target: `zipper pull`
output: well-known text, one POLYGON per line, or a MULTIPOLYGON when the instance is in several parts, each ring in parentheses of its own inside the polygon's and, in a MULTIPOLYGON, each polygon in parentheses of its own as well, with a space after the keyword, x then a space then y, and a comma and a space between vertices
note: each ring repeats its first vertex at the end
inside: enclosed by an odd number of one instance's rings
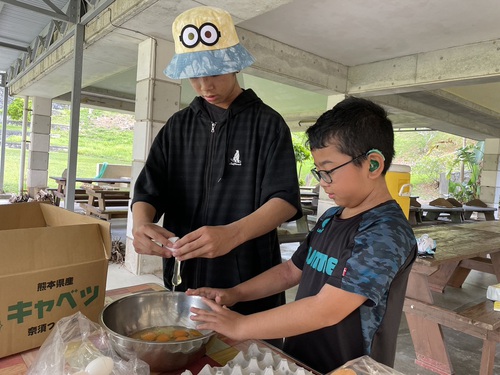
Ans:
POLYGON ((215 131, 215 128, 217 124, 217 122, 212 122, 211 134, 212 133, 216 132, 215 131))

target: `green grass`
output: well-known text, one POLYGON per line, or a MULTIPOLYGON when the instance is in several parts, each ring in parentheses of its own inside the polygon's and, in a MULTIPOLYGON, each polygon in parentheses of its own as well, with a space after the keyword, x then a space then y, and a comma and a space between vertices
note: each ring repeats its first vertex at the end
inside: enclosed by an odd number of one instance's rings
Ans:
MULTIPOLYGON (((4 179, 4 191, 7 193, 18 193, 20 157, 20 149, 6 149, 6 163, 4 179)), ((90 155, 78 155, 77 174, 78 177, 96 177, 96 165, 105 161, 111 164, 131 164, 131 159, 105 158, 90 155)), ((48 176, 60 176, 67 165, 68 154, 64 152, 50 152, 48 176)), ((49 178, 48 185, 49 188, 57 188, 57 183, 49 178)), ((24 186, 26 189, 26 180, 24 186)), ((26 160, 26 167, 28 163, 26 160)))
MULTIPOLYGON (((96 177, 96 167, 98 163, 108 162, 110 164, 125 164, 130 165, 132 162, 133 130, 124 130, 111 127, 92 127, 92 125, 83 125, 80 130, 77 166, 77 177, 96 177)), ((8 193, 18 193, 20 159, 21 149, 11 149, 7 148, 5 158, 4 191, 8 193)), ((60 176, 64 169, 67 168, 68 158, 67 152, 60 152, 50 151, 48 176, 60 176)), ((61 128, 53 127, 51 135, 51 146, 67 147, 69 136, 68 128, 61 128)), ((21 141, 21 136, 11 136, 6 139, 8 143, 21 141)), ((56 182, 49 178, 46 185, 50 188, 58 187, 56 182)), ((9 130, 21 130, 20 126, 9 126, 9 130)), ((26 158, 26 169, 28 166, 28 152, 26 158)), ((26 180, 23 187, 26 189, 26 180)))

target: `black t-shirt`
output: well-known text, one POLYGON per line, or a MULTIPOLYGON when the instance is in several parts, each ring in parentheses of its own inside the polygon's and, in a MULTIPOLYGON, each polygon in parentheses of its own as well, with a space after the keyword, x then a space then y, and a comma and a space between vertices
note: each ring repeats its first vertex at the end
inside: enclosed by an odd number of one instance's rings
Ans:
POLYGON ((209 103, 205 100, 204 99, 203 104, 203 105, 209 116, 212 122, 220 123, 221 122, 225 120, 227 116, 227 109, 219 107, 215 105, 209 103))

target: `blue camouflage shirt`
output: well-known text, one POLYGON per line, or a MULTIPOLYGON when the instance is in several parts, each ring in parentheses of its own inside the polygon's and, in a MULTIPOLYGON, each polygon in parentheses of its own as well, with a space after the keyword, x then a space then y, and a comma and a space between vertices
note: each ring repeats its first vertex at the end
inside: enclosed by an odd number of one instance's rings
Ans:
MULTIPOLYGON (((383 330, 385 324, 390 324, 397 335, 408 272, 415 256, 416 240, 410 225, 396 201, 392 200, 349 219, 339 219, 343 207, 333 207, 324 213, 306 239, 292 256, 293 263, 303 271, 296 298, 297 300, 317 294, 326 283, 349 292, 364 296, 368 299, 362 306, 336 325, 286 339, 284 350, 302 362, 323 373, 331 371, 350 360, 366 354, 370 355, 378 331, 383 330), (388 311, 388 296, 390 291, 399 294, 397 304, 391 304, 391 309, 399 309, 396 313, 388 311), (404 281, 392 283, 402 269, 407 270, 404 281), (385 316, 398 317, 398 322, 384 322, 385 316)), ((385 339, 377 341, 377 345, 395 347, 395 343, 385 339)), ((378 347, 377 352, 385 350, 378 347)))

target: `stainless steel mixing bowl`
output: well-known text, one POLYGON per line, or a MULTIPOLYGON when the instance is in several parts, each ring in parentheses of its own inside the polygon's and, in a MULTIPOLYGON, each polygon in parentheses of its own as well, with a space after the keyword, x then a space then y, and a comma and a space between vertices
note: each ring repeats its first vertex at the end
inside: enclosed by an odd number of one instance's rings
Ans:
POLYGON ((117 300, 104 307, 100 315, 100 323, 107 332, 115 351, 123 358, 128 360, 135 355, 150 365, 151 371, 160 372, 171 371, 187 367, 187 365, 202 357, 205 353, 207 344, 214 335, 214 331, 200 330, 202 336, 184 341, 176 342, 151 342, 130 338, 129 336, 144 329, 165 326, 179 326, 196 329, 196 323, 189 318, 191 314, 189 310, 191 306, 209 309, 202 301, 200 297, 189 296, 181 292, 155 291, 135 293, 117 300))

